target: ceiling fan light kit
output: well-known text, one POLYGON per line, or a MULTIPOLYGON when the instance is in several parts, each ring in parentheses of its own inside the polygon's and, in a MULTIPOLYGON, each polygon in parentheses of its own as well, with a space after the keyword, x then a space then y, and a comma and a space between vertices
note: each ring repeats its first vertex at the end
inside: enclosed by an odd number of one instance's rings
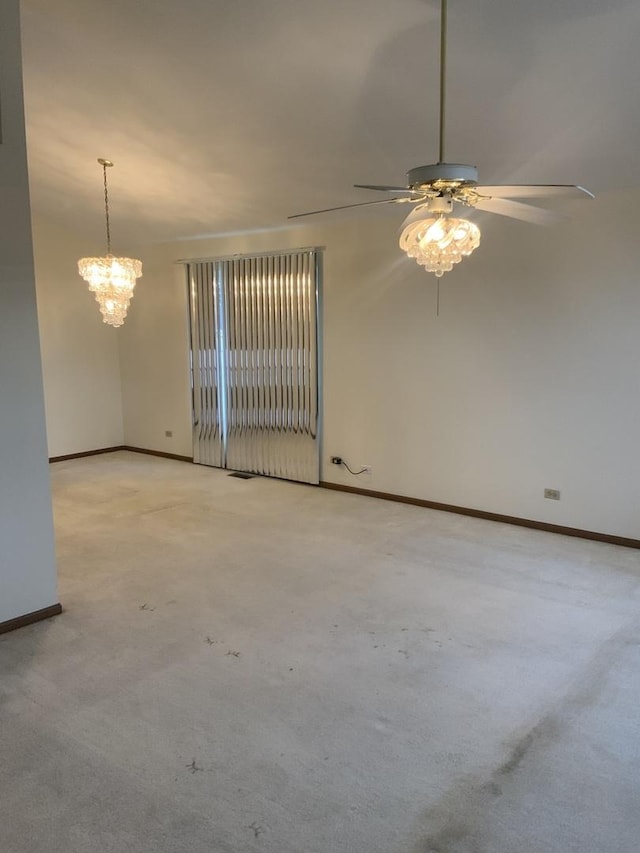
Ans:
POLYGON ((454 204, 498 214, 536 224, 553 224, 562 218, 554 212, 515 200, 539 197, 564 196, 594 196, 590 191, 575 185, 506 185, 488 186, 478 185, 478 168, 465 164, 453 164, 445 162, 446 62, 447 34, 447 0, 441 0, 440 35, 439 159, 437 163, 413 168, 407 172, 407 183, 406 187, 355 184, 357 188, 389 193, 392 197, 375 201, 346 205, 297 215, 288 218, 294 218, 350 208, 391 203, 407 203, 418 205, 401 225, 399 245, 401 249, 439 278, 476 249, 480 242, 480 231, 477 225, 466 219, 453 217, 454 204))
POLYGON ((426 205, 419 208, 404 221, 399 243, 401 249, 429 272, 433 272, 438 278, 450 270, 465 257, 471 254, 480 244, 480 229, 472 222, 442 214, 432 217, 424 218, 423 209, 429 207, 426 205), (418 217, 413 216, 417 213, 418 217))
POLYGON ((94 293, 100 308, 104 323, 116 327, 123 325, 134 290, 136 281, 142 274, 142 264, 140 260, 123 257, 116 257, 111 254, 111 243, 107 178, 107 168, 115 165, 110 161, 99 157, 98 162, 103 167, 103 176, 105 207, 107 246, 107 256, 82 258, 78 262, 78 273, 88 282, 90 291, 94 293))

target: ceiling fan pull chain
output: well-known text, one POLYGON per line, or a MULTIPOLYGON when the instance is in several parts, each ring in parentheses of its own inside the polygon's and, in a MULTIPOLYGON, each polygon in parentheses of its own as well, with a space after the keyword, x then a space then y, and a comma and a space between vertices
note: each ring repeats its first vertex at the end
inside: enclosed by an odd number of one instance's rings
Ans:
POLYGON ((441 27, 440 50, 440 105, 439 120, 440 124, 439 129, 439 163, 445 163, 445 114, 446 92, 446 60, 447 38, 447 0, 441 0, 441 27))

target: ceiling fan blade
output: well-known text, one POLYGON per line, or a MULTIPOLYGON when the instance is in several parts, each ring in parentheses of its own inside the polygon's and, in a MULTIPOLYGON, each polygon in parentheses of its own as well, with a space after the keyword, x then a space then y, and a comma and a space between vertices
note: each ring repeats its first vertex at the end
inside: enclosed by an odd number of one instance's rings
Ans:
POLYGON ((584 195, 594 198, 593 193, 583 187, 575 185, 492 185, 490 186, 474 186, 473 191, 485 196, 496 198, 524 198, 543 197, 562 196, 566 197, 584 195))
POLYGON ((352 204, 345 205, 324 209, 311 211, 288 216, 287 218, 290 219, 336 211, 345 209, 376 205, 411 201, 411 199, 401 198, 393 198, 389 199, 382 199, 374 201, 352 204))
POLYGON ((399 192, 411 195, 423 195, 423 193, 413 190, 407 187, 401 187, 381 185, 361 185, 357 184, 353 187, 379 191, 399 193, 399 192))
POLYGON ((554 212, 546 210, 516 201, 496 198, 481 199, 473 205, 477 209, 517 219, 534 224, 541 225, 552 225, 566 218, 554 212))

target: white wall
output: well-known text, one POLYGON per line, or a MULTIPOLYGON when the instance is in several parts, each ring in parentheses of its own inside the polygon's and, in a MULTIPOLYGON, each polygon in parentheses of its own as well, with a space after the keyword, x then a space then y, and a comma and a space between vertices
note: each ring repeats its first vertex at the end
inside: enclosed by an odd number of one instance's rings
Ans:
POLYGON ((0 152, 0 437, 0 623, 54 605, 57 600, 55 563, 36 306, 32 252, 22 93, 18 0, 6 0, 0 6, 0 91, 2 95, 3 138, 0 152))
POLYGON ((394 209, 389 217, 330 224, 317 221, 303 228, 139 249, 147 270, 120 340, 126 443, 190 456, 185 285, 182 270, 171 263, 177 259, 313 245, 326 245, 324 285, 324 384, 323 479, 393 493, 632 538, 640 538, 640 454, 637 449, 640 420, 640 347, 640 288, 636 279, 640 256, 636 237, 637 203, 632 194, 617 194, 570 205, 571 220, 557 229, 544 229, 486 215, 478 220, 484 232, 480 249, 442 280, 440 317, 435 312, 435 278, 404 257, 397 247, 397 229, 403 214, 394 209), (327 462, 331 453, 345 457, 353 467, 370 463, 373 475, 354 478, 327 462), (544 487, 562 490, 560 503, 543 499, 544 487), (174 429, 174 439, 164 439, 165 428, 174 429))
POLYGON ((138 282, 125 324, 120 330, 120 357, 125 445, 191 456, 191 401, 189 385, 189 362, 186 288, 183 267, 172 263, 176 256, 174 247, 156 247, 135 256, 143 259, 143 276, 138 282), (166 430, 174 433, 170 439, 165 436, 166 430))
POLYGON ((120 331, 103 323, 95 298, 77 272, 77 259, 101 250, 94 240, 65 231, 54 222, 34 217, 33 230, 35 265, 49 457, 122 445, 123 441, 122 405, 120 385, 118 338, 120 331))

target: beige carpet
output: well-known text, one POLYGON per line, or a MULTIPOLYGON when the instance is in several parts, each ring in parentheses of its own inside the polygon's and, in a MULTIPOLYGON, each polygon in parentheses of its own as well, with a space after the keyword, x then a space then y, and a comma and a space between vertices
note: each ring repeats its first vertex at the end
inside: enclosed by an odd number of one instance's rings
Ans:
POLYGON ((640 555, 636 551, 268 479, 234 480, 221 471, 126 452, 52 465, 63 616, 0 637, 0 852, 5 853, 202 853, 237 851, 288 853, 637 853, 640 843, 640 640, 639 607, 640 555))

